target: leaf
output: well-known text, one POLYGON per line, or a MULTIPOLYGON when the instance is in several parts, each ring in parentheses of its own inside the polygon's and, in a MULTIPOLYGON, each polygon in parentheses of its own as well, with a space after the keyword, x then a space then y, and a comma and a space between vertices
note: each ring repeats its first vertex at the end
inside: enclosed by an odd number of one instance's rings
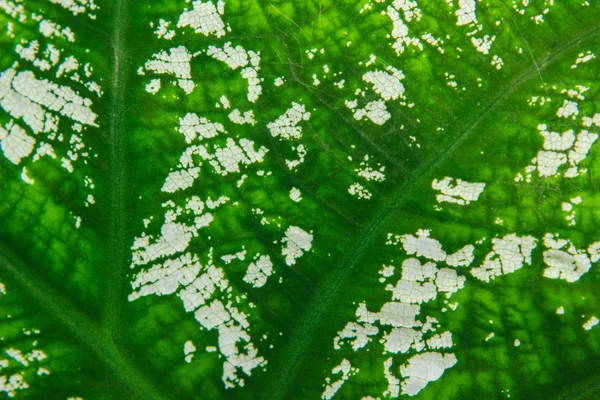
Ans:
POLYGON ((143 3, 115 0, 96 4, 93 0, 0 0, 0 283, 0 396, 20 398, 97 399, 238 398, 242 399, 379 398, 414 396, 419 399, 514 398, 596 398, 599 392, 600 318, 597 168, 600 119, 596 46, 600 44, 597 6, 589 2, 517 1, 267 1, 209 0, 143 3))

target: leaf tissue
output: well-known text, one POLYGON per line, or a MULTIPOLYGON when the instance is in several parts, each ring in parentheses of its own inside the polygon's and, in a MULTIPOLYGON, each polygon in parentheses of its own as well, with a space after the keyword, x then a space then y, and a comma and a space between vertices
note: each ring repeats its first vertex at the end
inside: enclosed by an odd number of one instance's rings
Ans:
POLYGON ((507 0, 0 0, 0 399, 299 399, 600 399, 600 7, 595 1, 507 0))

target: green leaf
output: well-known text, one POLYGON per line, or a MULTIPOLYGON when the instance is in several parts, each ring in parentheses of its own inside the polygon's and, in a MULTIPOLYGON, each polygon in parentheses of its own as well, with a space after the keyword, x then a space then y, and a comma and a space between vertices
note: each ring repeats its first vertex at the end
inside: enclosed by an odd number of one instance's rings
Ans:
POLYGON ((137 2, 121 0, 0 0, 0 398, 65 399, 377 399, 414 396, 419 399, 592 399, 600 395, 600 312, 599 157, 600 106, 597 49, 600 44, 599 7, 591 2, 438 0, 285 1, 219 0, 137 2))

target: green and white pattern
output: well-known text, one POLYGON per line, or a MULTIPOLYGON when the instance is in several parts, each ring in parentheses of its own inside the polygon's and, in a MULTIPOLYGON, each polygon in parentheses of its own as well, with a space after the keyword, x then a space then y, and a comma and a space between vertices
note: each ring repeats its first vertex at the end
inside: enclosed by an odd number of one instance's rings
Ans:
POLYGON ((55 399, 361 399, 594 399, 600 397, 600 83, 600 6, 593 1, 523 0, 156 0, 0 0, 0 398, 55 399))

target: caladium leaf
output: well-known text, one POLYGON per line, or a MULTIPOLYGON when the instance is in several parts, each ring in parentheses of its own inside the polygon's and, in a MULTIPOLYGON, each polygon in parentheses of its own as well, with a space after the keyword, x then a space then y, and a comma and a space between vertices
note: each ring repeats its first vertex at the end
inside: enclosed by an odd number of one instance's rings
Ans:
POLYGON ((599 394, 600 316, 597 170, 600 117, 597 48, 600 43, 599 8, 592 2, 439 0, 283 1, 215 0, 136 2, 121 0, 0 0, 0 397, 44 399, 335 399, 596 398, 599 394))

